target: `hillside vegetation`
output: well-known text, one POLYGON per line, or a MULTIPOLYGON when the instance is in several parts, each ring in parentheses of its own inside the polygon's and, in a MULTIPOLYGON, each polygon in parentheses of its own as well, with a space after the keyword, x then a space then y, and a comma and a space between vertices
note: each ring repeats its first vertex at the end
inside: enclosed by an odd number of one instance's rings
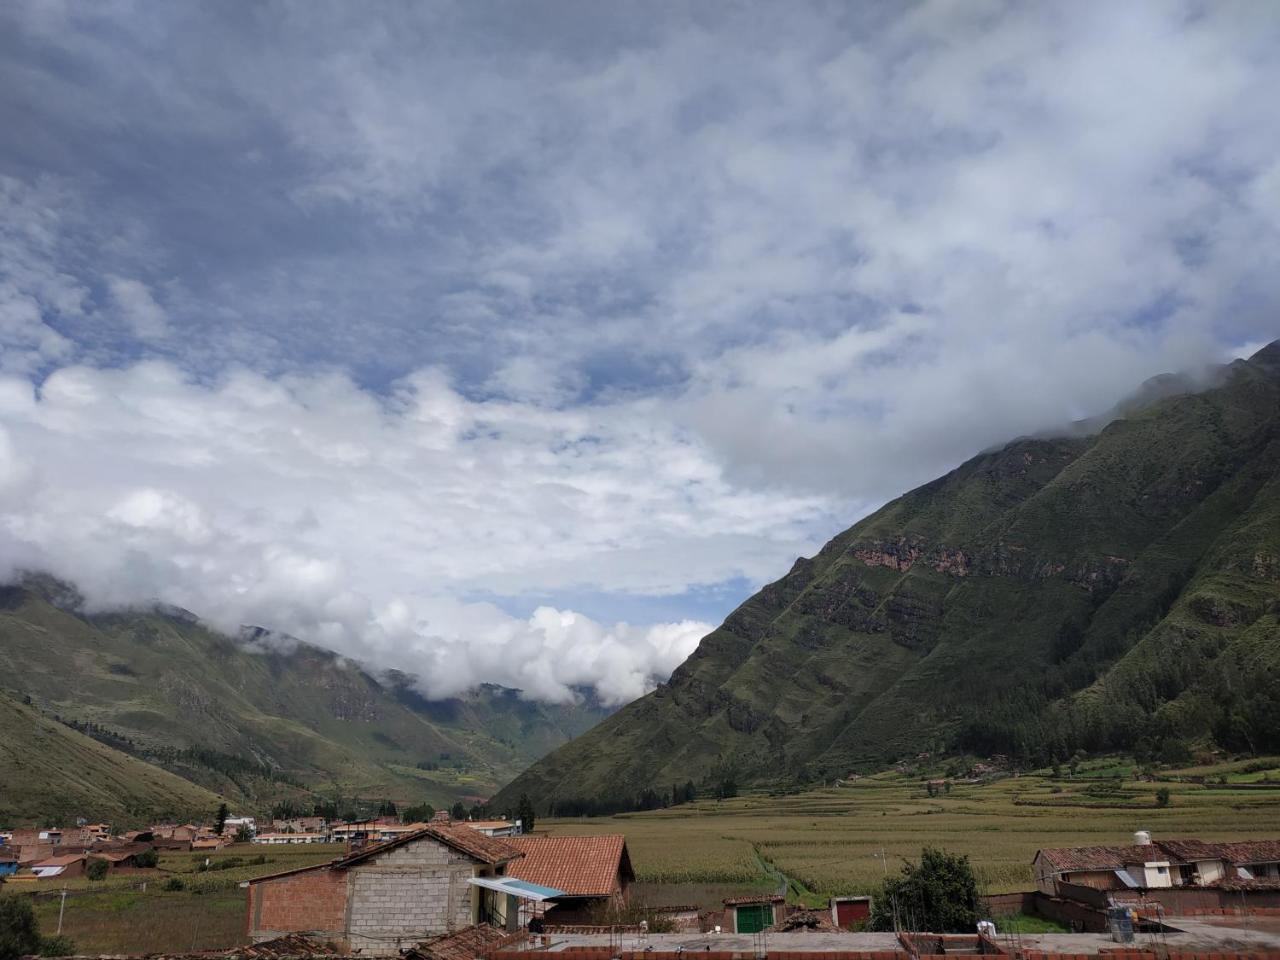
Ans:
POLYGON ((856 524, 733 612, 662 686, 537 763, 498 796, 499 804, 527 791, 545 811, 603 812, 649 801, 692 779, 704 791, 728 792, 739 784, 820 781, 923 752, 1005 754, 1025 766, 1085 753, 1125 750, 1141 758, 1180 762, 1197 743, 1252 753, 1280 746, 1280 342, 1221 370, 1213 388, 1190 393, 1175 380, 1162 380, 1092 435, 1022 439, 975 457, 942 478, 908 493, 856 524))
POLYGON ((192 817, 208 817, 220 801, 216 794, 173 774, 114 749, 41 714, 30 707, 0 693, 0 823, 48 822, 61 823, 89 812, 108 820, 126 820, 144 816, 180 820, 192 817))
MULTIPOLYGON (((446 804, 459 797, 485 796, 543 753, 585 730, 608 712, 586 697, 580 704, 550 705, 522 700, 515 691, 489 686, 448 701, 426 701, 401 674, 378 680, 360 666, 326 650, 252 630, 237 639, 212 632, 186 611, 161 608, 89 615, 73 588, 45 576, 28 576, 21 584, 0 588, 0 673, 13 696, 30 698, 38 709, 91 734, 95 739, 163 767, 213 791, 262 807, 272 801, 310 795, 446 804)), ((33 791, 53 792, 53 783, 31 783, 33 791)))

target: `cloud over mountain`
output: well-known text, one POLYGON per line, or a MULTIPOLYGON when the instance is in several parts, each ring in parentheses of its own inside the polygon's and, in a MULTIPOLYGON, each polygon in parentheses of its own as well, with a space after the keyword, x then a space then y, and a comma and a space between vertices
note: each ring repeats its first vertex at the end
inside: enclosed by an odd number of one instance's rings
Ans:
POLYGON ((1104 411, 1145 376, 1211 361, 1274 337, 1280 289, 1280 132, 1270 120, 1280 76, 1280 19, 1270 4, 1132 4, 1063 9, 997 4, 874 5, 592 4, 562 0, 527 17, 500 3, 384 4, 375 13, 340 3, 186 4, 11 5, 0 17, 0 560, 73 578, 101 605, 161 598, 231 626, 253 621, 422 675, 436 693, 489 679, 557 698, 577 682, 624 700, 680 661, 710 620, 875 504, 998 441, 1104 411))

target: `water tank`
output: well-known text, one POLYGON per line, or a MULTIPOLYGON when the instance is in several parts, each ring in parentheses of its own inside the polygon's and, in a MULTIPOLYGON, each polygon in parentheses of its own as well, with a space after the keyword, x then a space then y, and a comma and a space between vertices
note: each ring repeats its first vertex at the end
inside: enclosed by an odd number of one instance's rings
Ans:
POLYGON ((1139 830, 1134 832, 1134 842, 1138 845, 1150 845, 1152 841, 1150 832, 1146 830, 1139 830))

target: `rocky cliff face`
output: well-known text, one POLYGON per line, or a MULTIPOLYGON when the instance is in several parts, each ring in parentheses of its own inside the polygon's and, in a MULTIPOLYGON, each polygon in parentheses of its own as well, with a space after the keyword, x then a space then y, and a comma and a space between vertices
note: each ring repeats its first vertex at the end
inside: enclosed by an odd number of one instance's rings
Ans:
POLYGON ((528 769, 501 797, 527 792, 545 803, 555 798, 620 795, 732 768, 741 782, 817 778, 927 750, 969 750, 1043 759, 1081 749, 1159 750, 1209 737, 1236 747, 1280 740, 1280 681, 1280 648, 1276 619, 1280 509, 1280 345, 1218 371, 1211 389, 1193 393, 1185 380, 1169 380, 1091 435, 1023 439, 976 457, 949 474, 894 501, 846 531, 734 611, 662 687, 528 769), (1251 657, 1254 677, 1221 687, 1251 657))

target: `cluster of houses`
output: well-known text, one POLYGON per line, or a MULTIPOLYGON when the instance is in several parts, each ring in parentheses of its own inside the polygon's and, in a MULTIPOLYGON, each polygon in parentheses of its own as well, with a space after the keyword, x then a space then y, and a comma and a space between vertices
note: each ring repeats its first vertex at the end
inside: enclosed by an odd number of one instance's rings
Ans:
MULTIPOLYGON (((110 870, 144 869, 145 851, 206 849, 237 836, 264 844, 342 842, 345 850, 335 858, 245 881, 247 934, 256 943, 303 936, 364 957, 394 957, 406 953, 434 960, 421 946, 442 937, 460 937, 459 945, 499 938, 559 935, 614 922, 626 913, 634 877, 626 841, 622 835, 549 836, 524 834, 518 821, 454 821, 443 811, 425 823, 400 824, 391 817, 329 824, 315 817, 278 820, 262 831, 248 818, 235 818, 219 833, 192 825, 161 825, 115 837, 104 824, 0 834, 0 863, 14 880, 23 869, 35 880, 79 875, 93 858, 106 861, 110 870)), ((1032 862, 1036 890, 988 899, 1022 898, 1016 903, 986 904, 991 913, 1036 913, 1082 931, 1105 932, 1119 909, 1140 920, 1227 913, 1280 914, 1280 840, 1212 842, 1195 839, 1154 840, 1141 830, 1128 845, 1039 849, 1032 862)), ((836 932, 866 921, 871 909, 870 897, 835 897, 826 911, 804 910, 787 904, 780 894, 725 899, 722 911, 704 912, 695 907, 668 907, 658 911, 679 930, 735 934, 803 929, 836 932)))
POLYGON ((144 870, 154 867, 159 852, 171 851, 215 850, 231 842, 242 828, 252 828, 253 818, 228 818, 222 832, 191 824, 157 824, 143 829, 114 834, 108 824, 79 823, 71 827, 48 827, 0 831, 0 878, 7 882, 62 880, 86 875, 93 861, 102 861, 109 872, 144 870))
POLYGON ((341 943, 368 956, 393 956, 430 936, 483 924, 511 932, 550 922, 560 924, 586 922, 626 902, 634 876, 624 837, 619 835, 568 837, 524 836, 515 825, 504 822, 454 822, 442 811, 430 822, 358 847, 333 860, 245 881, 249 935, 256 941, 270 940, 297 932, 341 943))
POLYGON ((1148 831, 1138 831, 1128 845, 1039 849, 1033 860, 1035 912, 1052 916, 1081 929, 1103 929, 1105 911, 1121 907, 1135 908, 1154 917, 1234 914, 1280 914, 1280 839, 1215 842, 1193 839, 1153 839, 1148 831))
MULTIPOLYGON (((214 851, 239 839, 262 845, 341 843, 357 847, 389 841, 419 832, 426 823, 402 823, 394 817, 380 817, 357 821, 332 823, 322 817, 298 817, 272 820, 270 826, 260 830, 255 817, 226 817, 221 829, 193 824, 160 824, 115 835, 109 825, 81 823, 72 827, 51 827, 0 831, 0 880, 19 882, 70 878, 85 875, 92 860, 103 860, 111 871, 144 869, 154 864, 147 851, 214 851)), ((467 821, 468 828, 489 836, 508 837, 522 834, 520 820, 467 821)))
MULTIPOLYGON (((255 943, 303 933, 365 956, 396 956, 428 939, 481 926, 512 934, 570 933, 583 924, 600 924, 628 902, 633 875, 625 840, 621 835, 573 836, 492 835, 441 814, 431 821, 325 862, 246 881, 248 932, 255 943)), ((1014 896, 1036 901, 1013 908, 1053 916, 1081 931, 1104 931, 1118 904, 1164 916, 1245 911, 1280 914, 1280 840, 1209 843, 1198 840, 1153 841, 1144 833, 1131 846, 1040 849, 1033 862, 1038 890, 1014 896)), ((781 895, 755 895, 724 900, 724 910, 709 914, 688 906, 659 910, 686 929, 739 934, 796 929, 839 931, 865 921, 871 909, 870 897, 835 897, 828 911, 804 911, 787 904, 781 895)))

